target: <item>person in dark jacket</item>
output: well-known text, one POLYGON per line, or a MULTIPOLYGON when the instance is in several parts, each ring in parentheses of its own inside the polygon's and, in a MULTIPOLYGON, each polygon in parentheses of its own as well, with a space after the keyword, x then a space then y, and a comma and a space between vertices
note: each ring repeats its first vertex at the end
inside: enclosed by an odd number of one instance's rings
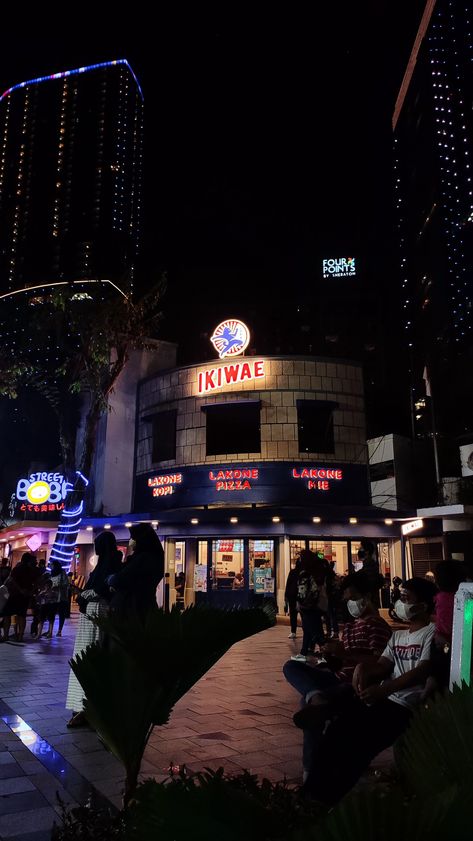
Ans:
POLYGON ((125 614, 134 609, 138 614, 143 615, 149 611, 157 608, 156 589, 164 574, 164 553, 160 540, 152 526, 148 523, 140 523, 130 527, 130 547, 133 551, 118 574, 110 576, 107 580, 112 592, 111 611, 125 614))
POLYGON ((287 578, 284 597, 285 601, 285 613, 289 612, 290 624, 291 631, 289 635, 289 639, 295 639, 297 630, 297 618, 298 614, 297 601, 297 582, 301 564, 300 558, 295 562, 295 567, 289 571, 287 578))

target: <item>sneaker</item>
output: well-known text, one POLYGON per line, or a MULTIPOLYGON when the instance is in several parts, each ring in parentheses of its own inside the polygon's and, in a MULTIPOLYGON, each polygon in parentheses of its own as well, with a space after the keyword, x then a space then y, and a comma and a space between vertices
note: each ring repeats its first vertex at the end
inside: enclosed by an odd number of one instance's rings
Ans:
POLYGON ((290 639, 296 639, 296 633, 292 632, 288 635, 289 640, 290 639))
POLYGON ((307 658, 305 655, 299 654, 297 655, 293 655, 291 656, 291 660, 303 663, 305 663, 307 662, 307 658))

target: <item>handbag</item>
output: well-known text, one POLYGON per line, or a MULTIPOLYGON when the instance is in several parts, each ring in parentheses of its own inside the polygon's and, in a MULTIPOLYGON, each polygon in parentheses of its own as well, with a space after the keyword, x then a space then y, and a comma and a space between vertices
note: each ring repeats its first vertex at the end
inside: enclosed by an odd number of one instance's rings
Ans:
POLYGON ((90 590, 83 590, 80 595, 77 596, 76 602, 79 608, 79 612, 85 614, 87 613, 87 604, 94 601, 98 601, 99 599, 98 595, 96 594, 94 590, 88 589, 90 590))

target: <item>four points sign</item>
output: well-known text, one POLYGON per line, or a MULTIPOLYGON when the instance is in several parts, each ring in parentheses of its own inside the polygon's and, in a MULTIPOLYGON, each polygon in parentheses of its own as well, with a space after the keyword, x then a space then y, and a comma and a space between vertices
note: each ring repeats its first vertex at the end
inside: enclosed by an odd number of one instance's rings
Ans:
POLYGON ((323 259, 323 278, 331 278, 336 277, 340 278, 347 277, 354 277, 356 273, 355 257, 323 259))

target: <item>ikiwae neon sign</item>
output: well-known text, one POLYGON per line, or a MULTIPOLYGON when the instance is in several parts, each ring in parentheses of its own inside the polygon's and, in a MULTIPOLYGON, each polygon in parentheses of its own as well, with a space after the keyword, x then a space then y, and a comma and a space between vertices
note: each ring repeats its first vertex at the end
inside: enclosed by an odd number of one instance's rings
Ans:
POLYGON ((265 377, 264 360, 253 360, 249 361, 244 361, 228 364, 198 372, 198 393, 209 393, 221 388, 265 377))

